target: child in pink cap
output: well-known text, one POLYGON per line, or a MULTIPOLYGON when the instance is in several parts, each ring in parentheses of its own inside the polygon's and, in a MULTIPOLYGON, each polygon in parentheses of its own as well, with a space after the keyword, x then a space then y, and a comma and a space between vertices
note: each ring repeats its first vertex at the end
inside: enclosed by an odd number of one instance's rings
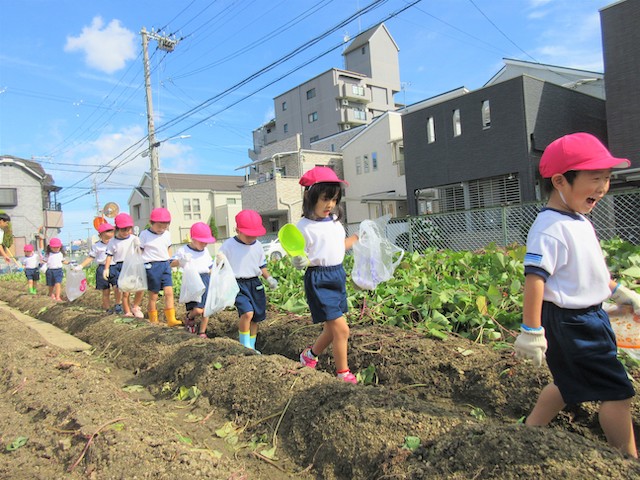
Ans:
POLYGON ((532 359, 534 366, 540 366, 546 352, 546 360, 554 382, 544 387, 533 410, 524 423, 530 426, 546 426, 566 405, 592 401, 600 401, 599 421, 609 443, 625 454, 637 457, 631 414, 631 401, 635 393, 624 368, 617 357, 616 339, 606 312, 602 308, 602 303, 610 297, 618 304, 631 304, 636 313, 640 313, 640 295, 612 280, 592 224, 586 217, 609 190, 611 169, 629 167, 629 160, 613 157, 597 138, 587 133, 575 133, 558 138, 546 148, 541 158, 539 169, 549 196, 547 204, 538 215, 529 232, 524 262, 525 274, 523 322, 514 346, 517 356, 532 359))
POLYGON ((64 259, 64 255, 62 251, 62 241, 58 238, 55 237, 50 239, 46 249, 46 253, 44 259, 43 259, 47 266, 45 276, 48 289, 48 294, 53 301, 61 302, 61 285, 64 276, 63 269, 63 265, 70 263, 64 259))
POLYGON ((199 301, 186 302, 185 306, 187 313, 187 317, 184 322, 186 330, 191 333, 197 333, 202 338, 207 338, 206 331, 208 323, 208 317, 204 317, 204 307, 209 286, 210 274, 213 263, 213 259, 207 248, 208 244, 215 243, 216 239, 212 235, 210 227, 206 223, 198 222, 192 225, 190 229, 190 242, 179 249, 171 266, 179 266, 184 269, 188 265, 191 267, 196 268, 205 287, 205 289, 199 301))
POLYGON ((75 271, 80 271, 94 261, 97 263, 96 276, 96 290, 102 291, 102 308, 108 313, 112 313, 111 308, 110 299, 111 285, 103 276, 107 254, 106 252, 109 241, 114 237, 115 231, 115 227, 107 222, 102 222, 98 228, 99 241, 92 245, 88 257, 81 262, 78 266, 74 267, 75 271))
POLYGON ((227 259, 235 275, 240 289, 235 302, 239 317, 238 327, 240 343, 246 347, 255 350, 259 323, 266 319, 266 296, 263 283, 261 282, 260 277, 264 278, 271 289, 277 288, 278 284, 277 280, 270 275, 266 267, 267 262, 262 244, 256 239, 266 233, 260 214, 252 210, 242 210, 235 217, 237 235, 228 239, 222 244, 220 251, 227 259))
POLYGON ((28 289, 30 294, 37 294, 36 282, 38 282, 40 278, 40 259, 38 253, 34 251, 34 247, 31 243, 24 246, 24 256, 22 260, 22 263, 24 267, 25 275, 28 281, 28 289))

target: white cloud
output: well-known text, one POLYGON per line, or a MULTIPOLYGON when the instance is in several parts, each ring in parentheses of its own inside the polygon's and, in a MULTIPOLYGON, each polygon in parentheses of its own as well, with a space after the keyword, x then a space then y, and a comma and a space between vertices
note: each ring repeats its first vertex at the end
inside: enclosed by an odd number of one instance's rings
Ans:
POLYGON ((135 33, 121 26, 120 20, 113 20, 105 26, 102 18, 98 16, 93 19, 90 27, 84 27, 81 34, 75 37, 69 36, 64 48, 66 52, 80 51, 84 53, 87 65, 97 70, 111 74, 123 68, 128 60, 136 58, 135 33))

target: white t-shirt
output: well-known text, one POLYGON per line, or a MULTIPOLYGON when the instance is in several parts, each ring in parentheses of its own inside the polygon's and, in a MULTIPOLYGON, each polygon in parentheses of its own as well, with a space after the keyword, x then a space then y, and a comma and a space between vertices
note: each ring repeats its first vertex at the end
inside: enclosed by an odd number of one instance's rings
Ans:
POLYGON ((48 269, 58 269, 63 267, 63 263, 64 257, 62 252, 51 252, 47 254, 45 261, 48 269))
POLYGON ((34 252, 31 256, 25 256, 22 258, 22 262, 26 270, 27 269, 31 269, 38 268, 39 266, 39 257, 38 253, 34 252))
POLYGON ((306 242, 305 250, 310 261, 310 266, 334 266, 342 264, 345 256, 345 246, 346 232, 343 225, 338 221, 336 221, 334 215, 319 221, 302 218, 297 224, 298 229, 302 232, 306 242))
POLYGON ((107 255, 106 250, 108 245, 101 240, 92 245, 89 254, 90 257, 94 259, 99 265, 103 265, 105 263, 107 255))
POLYGON ((160 234, 155 233, 148 229, 141 231, 139 237, 140 241, 140 247, 143 249, 142 254, 143 261, 146 262, 165 261, 170 259, 169 250, 171 246, 171 236, 169 231, 167 230, 160 234))
POLYGON ((571 214, 546 208, 539 213, 528 234, 524 264, 526 273, 533 273, 545 278, 544 300, 551 302, 562 308, 577 309, 586 308, 601 303, 612 294, 609 288, 610 274, 592 223, 582 214, 571 214))
POLYGON ((123 262, 128 253, 132 250, 133 246, 137 244, 140 240, 134 235, 129 235, 128 237, 123 239, 114 236, 107 245, 106 254, 112 257, 111 263, 118 263, 123 262))
POLYGON ((258 240, 249 245, 242 243, 237 237, 233 237, 226 240, 221 246, 220 250, 227 258, 236 278, 252 278, 262 275, 261 269, 266 267, 266 259, 262 245, 258 240))
POLYGON ((178 261, 186 257, 187 253, 191 255, 191 259, 189 263, 197 268, 198 273, 204 274, 209 273, 211 268, 213 265, 213 259, 207 248, 201 251, 195 250, 187 244, 181 247, 176 253, 175 257, 178 261))

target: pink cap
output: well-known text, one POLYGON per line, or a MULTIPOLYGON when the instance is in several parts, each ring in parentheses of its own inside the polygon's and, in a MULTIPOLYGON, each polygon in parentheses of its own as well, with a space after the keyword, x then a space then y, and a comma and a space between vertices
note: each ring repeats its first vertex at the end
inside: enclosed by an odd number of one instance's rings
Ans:
POLYGON ((169 211, 165 208, 154 208, 151 212, 150 217, 150 221, 153 222, 167 223, 171 222, 171 215, 169 211))
POLYGON ((333 169, 326 167, 316 166, 308 171, 301 177, 299 182, 301 186, 310 187, 317 183, 343 183, 348 186, 348 182, 339 179, 333 169))
POLYGON ((262 223, 262 219, 259 213, 253 210, 242 210, 237 214, 235 218, 238 231, 249 236, 260 236, 265 234, 266 230, 262 223))
POLYGON ((115 224, 116 228, 121 229, 122 229, 135 226, 132 218, 129 214, 125 213, 119 213, 115 218, 115 224))
POLYGON ((607 148, 594 136, 588 133, 574 133, 559 138, 550 143, 545 150, 541 158, 539 168, 540 173, 543 178, 550 178, 556 174, 562 174, 571 170, 600 170, 614 168, 625 168, 630 166, 630 161, 626 159, 613 157, 607 148))
POLYGON ((50 247, 62 247, 62 243, 60 239, 56 237, 50 239, 49 244, 50 247))
POLYGON ((34 246, 31 244, 26 244, 24 247, 24 252, 30 252, 34 251, 34 246))
POLYGON ((116 228, 115 227, 107 222, 103 222, 105 223, 101 223, 98 228, 98 233, 102 233, 106 231, 114 230, 116 228))
POLYGON ((205 243, 215 243, 216 241, 211 232, 210 226, 203 222, 197 222, 191 226, 190 231, 190 235, 193 240, 199 241, 205 243))

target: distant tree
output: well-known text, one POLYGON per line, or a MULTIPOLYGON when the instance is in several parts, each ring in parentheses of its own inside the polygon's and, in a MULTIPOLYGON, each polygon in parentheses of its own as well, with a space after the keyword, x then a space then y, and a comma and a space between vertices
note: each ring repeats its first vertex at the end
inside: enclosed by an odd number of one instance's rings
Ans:
POLYGON ((211 230, 212 234, 215 238, 218 238, 218 229, 215 220, 216 219, 212 216, 211 216, 208 222, 208 224, 211 230))

